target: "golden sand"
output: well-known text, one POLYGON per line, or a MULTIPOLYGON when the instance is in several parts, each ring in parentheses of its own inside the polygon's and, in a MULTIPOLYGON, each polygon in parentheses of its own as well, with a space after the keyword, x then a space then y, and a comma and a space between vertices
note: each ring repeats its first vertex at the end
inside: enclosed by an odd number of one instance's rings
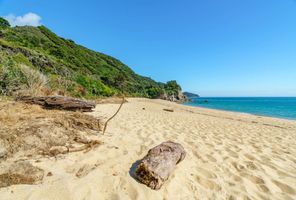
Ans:
MULTIPOLYGON (((64 199, 141 199, 162 200, 193 199, 296 199, 296 121, 292 121, 258 116, 190 107, 159 100, 137 99, 128 99, 117 116, 109 124, 105 135, 98 135, 98 139, 105 143, 93 150, 86 153, 80 152, 63 155, 53 158, 41 158, 37 161, 32 159, 31 163, 45 170, 46 174, 50 172, 39 185, 16 185, 0 189, 0 199, 64 199), (167 140, 171 140, 182 144, 187 153, 185 160, 178 165, 174 172, 160 190, 154 191, 144 185, 139 183, 130 176, 130 169, 134 162, 143 157, 149 149, 167 140), (163 108, 175 110, 167 113, 163 108)), ((91 115, 108 118, 116 111, 118 104, 100 104, 91 115)))

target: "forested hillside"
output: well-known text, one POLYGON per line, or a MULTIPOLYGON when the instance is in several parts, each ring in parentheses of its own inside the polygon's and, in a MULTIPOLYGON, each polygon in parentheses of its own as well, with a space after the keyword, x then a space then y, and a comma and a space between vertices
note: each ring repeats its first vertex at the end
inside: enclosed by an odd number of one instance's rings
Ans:
POLYGON ((98 96, 111 96, 120 94, 124 94, 128 96, 136 96, 153 98, 157 98, 162 96, 173 95, 177 96, 181 88, 175 81, 170 81, 166 84, 157 82, 150 78, 138 75, 127 66, 118 60, 102 53, 96 52, 77 44, 71 40, 61 38, 44 26, 34 27, 29 26, 11 27, 5 19, 0 18, 0 95, 13 95, 28 92, 37 94, 41 91, 48 93, 56 92, 73 96, 90 98, 98 96))

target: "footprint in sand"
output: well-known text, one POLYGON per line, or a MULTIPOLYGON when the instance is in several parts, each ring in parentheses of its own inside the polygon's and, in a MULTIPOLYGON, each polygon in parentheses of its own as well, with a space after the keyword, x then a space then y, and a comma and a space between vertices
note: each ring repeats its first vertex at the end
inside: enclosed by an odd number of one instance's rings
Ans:
POLYGON ((252 170, 256 170, 257 169, 256 165, 252 162, 246 161, 245 164, 248 169, 252 170))
POLYGON ((216 162, 217 160, 212 156, 208 154, 205 156, 212 162, 216 162))
POLYGON ((239 157, 237 153, 227 148, 226 151, 228 152, 229 156, 233 157, 234 158, 238 158, 239 157))
POLYGON ((248 158, 248 159, 254 161, 252 160, 256 160, 256 158, 249 154, 245 154, 245 157, 248 158))
POLYGON ((205 177, 209 179, 216 179, 217 177, 215 174, 202 168, 198 168, 197 171, 203 175, 205 177))
POLYGON ((239 172, 243 171, 244 169, 245 171, 245 167, 242 165, 235 163, 237 162, 232 162, 233 167, 239 172))
POLYGON ((282 190, 282 192, 294 195, 296 194, 296 191, 291 187, 285 184, 275 180, 271 181, 276 185, 282 190))
POLYGON ((210 180, 208 180, 199 176, 195 176, 196 181, 205 188, 210 190, 219 191, 221 190, 221 187, 217 184, 214 182, 210 180))
POLYGON ((252 175, 245 173, 241 173, 241 177, 242 176, 246 178, 255 184, 265 184, 265 182, 262 178, 252 175))
POLYGON ((265 184, 262 184, 258 185, 259 190, 265 193, 268 193, 270 191, 266 185, 265 184))
POLYGON ((242 180, 243 179, 239 176, 235 175, 233 175, 233 180, 237 182, 241 182, 242 180))

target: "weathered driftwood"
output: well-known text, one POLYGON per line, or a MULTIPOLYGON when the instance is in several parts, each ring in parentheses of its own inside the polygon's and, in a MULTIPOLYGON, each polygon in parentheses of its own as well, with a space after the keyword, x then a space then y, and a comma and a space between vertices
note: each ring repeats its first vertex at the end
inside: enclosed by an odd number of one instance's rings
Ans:
POLYGON ((26 103, 37 104, 49 109, 59 109, 76 111, 77 110, 87 112, 92 111, 93 107, 94 109, 96 105, 94 102, 85 101, 78 99, 68 97, 60 96, 37 97, 26 96, 22 97, 17 98, 18 101, 22 101, 26 103))
POLYGON ((175 166, 185 158, 186 153, 184 149, 180 144, 169 141, 167 141, 149 150, 147 155, 142 159, 136 169, 135 174, 135 178, 142 183, 153 189, 157 190, 161 188, 161 187, 175 168, 175 166))
POLYGON ((172 109, 162 109, 165 111, 170 112, 174 112, 174 110, 172 109))

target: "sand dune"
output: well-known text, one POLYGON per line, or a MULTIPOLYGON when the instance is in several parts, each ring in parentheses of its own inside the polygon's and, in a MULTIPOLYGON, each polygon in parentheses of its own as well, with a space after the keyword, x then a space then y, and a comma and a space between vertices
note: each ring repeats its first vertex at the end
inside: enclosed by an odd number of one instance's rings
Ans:
MULTIPOLYGON (((59 156, 55 158, 40 158, 38 162, 31 160, 33 164, 53 174, 44 178, 43 183, 38 185, 17 185, 0 189, 0 199, 149 199, 153 200, 162 199, 262 199, 296 199, 296 122, 264 117, 198 108, 194 108, 160 100, 136 99, 129 99, 120 112, 109 124, 105 135, 98 135, 98 138, 105 143, 92 151, 85 153, 80 152, 59 156), (187 152, 185 160, 179 164, 167 183, 158 191, 154 191, 144 185, 139 183, 130 176, 130 169, 134 162, 143 157, 149 149, 167 140, 171 140, 182 144, 187 152), (165 112, 162 108, 172 108, 174 112, 165 112)), ((119 105, 113 104, 100 104, 91 115, 109 117, 114 113, 119 105)))

